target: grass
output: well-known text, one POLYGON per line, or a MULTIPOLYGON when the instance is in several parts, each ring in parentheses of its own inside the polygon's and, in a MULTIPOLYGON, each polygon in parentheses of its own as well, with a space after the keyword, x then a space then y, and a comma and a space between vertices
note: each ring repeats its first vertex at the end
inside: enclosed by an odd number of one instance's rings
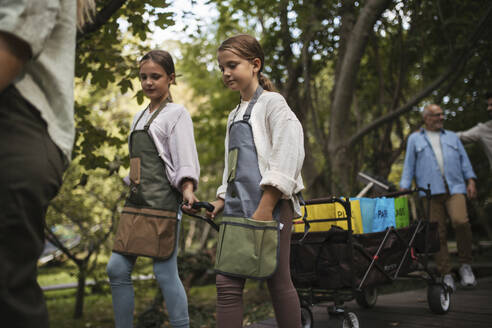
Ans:
POLYGON ((42 286, 46 286, 62 284, 76 282, 77 280, 76 276, 77 268, 73 265, 67 262, 62 266, 57 265, 45 266, 39 268, 38 277, 38 283, 42 286))
MULTIPOLYGON (((84 307, 84 316, 79 319, 73 319, 75 303, 75 289, 68 289, 44 292, 50 317, 50 328, 86 328, 90 327, 105 328, 114 327, 111 295, 109 285, 104 284, 96 289, 87 286, 84 307)), ((216 292, 214 283, 209 285, 192 287, 188 292, 188 298, 191 327, 206 328, 215 326, 215 312, 216 292)), ((273 316, 273 312, 266 286, 260 285, 254 281, 247 281, 244 291, 244 302, 245 306, 244 325, 267 319, 273 316)), ((76 281, 76 268, 68 263, 58 266, 46 266, 40 268, 38 279, 41 286, 71 283, 76 281)), ((134 281, 135 297, 135 325, 140 314, 149 309, 158 290, 155 280, 134 281)), ((141 270, 135 270, 136 273, 147 273, 149 265, 144 263, 140 264, 141 270)), ((167 316, 163 315, 164 323, 159 327, 170 327, 167 316)), ((150 321, 155 320, 150 316, 150 321)))
MULTIPOLYGON (((75 289, 70 289, 45 292, 52 328, 86 328, 90 327, 105 328, 114 327, 112 304, 110 290, 108 284, 103 284, 99 289, 87 288, 83 318, 75 320, 73 314, 75 303, 75 289)), ((188 298, 191 328, 204 328, 215 327, 215 309, 216 293, 214 284, 195 286, 188 291, 188 298)), ((245 312, 243 325, 246 325, 273 317, 273 312, 266 286, 254 281, 248 281, 245 286, 244 295, 245 312)), ((65 261, 62 265, 54 266, 45 266, 40 268, 38 281, 44 286, 76 282, 76 267, 65 261)), ((135 281, 135 318, 149 308, 153 301, 158 287, 154 280, 135 281)), ((400 292, 411 289, 422 288, 426 286, 425 281, 414 279, 383 286, 379 290, 380 294, 400 292)), ((477 266, 475 270, 478 277, 491 274, 489 265, 480 269, 480 263, 492 263, 492 248, 489 247, 479 252, 475 252, 474 259, 477 266)), ((137 263, 134 273, 147 274, 152 272, 151 262, 143 260, 137 263)), ((160 327, 170 327, 164 315, 164 324, 160 327)), ((457 267, 456 257, 452 255, 453 263, 457 267)))
POLYGON ((88 295, 85 300, 84 316, 80 319, 73 319, 73 311, 75 303, 75 295, 72 290, 71 294, 66 292, 63 296, 59 294, 54 297, 51 292, 47 294, 47 304, 50 317, 50 327, 56 328, 58 327, 83 328, 92 327, 105 328, 114 327, 112 316, 111 299, 111 295, 88 295))

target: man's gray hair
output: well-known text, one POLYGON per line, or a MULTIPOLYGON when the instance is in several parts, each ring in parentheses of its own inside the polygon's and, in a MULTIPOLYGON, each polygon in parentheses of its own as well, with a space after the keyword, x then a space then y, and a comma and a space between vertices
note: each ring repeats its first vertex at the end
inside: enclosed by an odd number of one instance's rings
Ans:
POLYGON ((434 104, 429 104, 425 106, 424 107, 421 113, 422 117, 423 118, 424 118, 429 114, 430 110, 429 111, 430 107, 434 104))

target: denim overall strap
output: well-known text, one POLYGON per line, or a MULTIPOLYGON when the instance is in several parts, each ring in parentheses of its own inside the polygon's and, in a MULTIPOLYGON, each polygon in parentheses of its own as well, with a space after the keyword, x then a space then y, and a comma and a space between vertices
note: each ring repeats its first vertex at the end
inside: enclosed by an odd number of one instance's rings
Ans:
POLYGON ((262 194, 260 184, 262 177, 259 169, 258 160, 256 149, 254 142, 252 129, 249 120, 253 107, 262 93, 263 89, 259 86, 249 103, 242 120, 237 121, 232 123, 229 130, 229 142, 228 146, 229 158, 229 164, 234 167, 229 167, 229 179, 225 199, 224 216, 250 218, 258 207, 262 194), (236 159, 231 161, 232 156, 236 159))

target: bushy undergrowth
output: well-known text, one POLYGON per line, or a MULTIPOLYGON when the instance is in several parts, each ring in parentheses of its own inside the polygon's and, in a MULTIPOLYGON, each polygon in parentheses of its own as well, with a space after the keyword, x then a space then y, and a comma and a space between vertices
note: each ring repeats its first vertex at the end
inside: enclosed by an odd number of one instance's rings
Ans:
MULTIPOLYGON (((111 294, 109 285, 105 280, 97 284, 86 288, 86 296, 84 308, 84 316, 80 319, 73 319, 73 315, 75 300, 75 289, 68 289, 45 292, 50 319, 50 328, 86 328, 90 327, 105 328, 114 327, 111 294)), ((206 258, 195 258, 194 262, 187 257, 182 257, 183 262, 181 275, 183 280, 189 283, 187 291, 188 297, 190 319, 192 328, 208 328, 215 327, 215 309, 216 293, 213 272, 204 268, 210 268, 206 258), (196 272, 191 268, 196 267, 196 272)), ((135 313, 134 326, 140 328, 157 328, 170 327, 168 317, 157 284, 154 279, 134 282, 135 296, 135 313)), ((248 281, 245 287, 244 300, 245 308, 244 325, 259 321, 272 316, 273 312, 266 286, 261 286, 258 282, 248 281)), ((40 268, 38 281, 44 286, 76 282, 76 269, 67 262, 40 268)), ((151 262, 144 258, 137 266, 135 273, 144 274, 152 272, 151 262)))

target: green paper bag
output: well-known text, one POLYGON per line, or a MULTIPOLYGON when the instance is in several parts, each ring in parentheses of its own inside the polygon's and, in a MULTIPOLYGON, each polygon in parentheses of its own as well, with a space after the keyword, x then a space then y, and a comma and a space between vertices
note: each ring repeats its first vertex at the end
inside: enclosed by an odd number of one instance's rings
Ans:
POLYGON ((399 197, 394 199, 395 205, 395 218, 396 228, 401 228, 410 226, 409 225, 409 212, 408 201, 407 197, 399 197))

